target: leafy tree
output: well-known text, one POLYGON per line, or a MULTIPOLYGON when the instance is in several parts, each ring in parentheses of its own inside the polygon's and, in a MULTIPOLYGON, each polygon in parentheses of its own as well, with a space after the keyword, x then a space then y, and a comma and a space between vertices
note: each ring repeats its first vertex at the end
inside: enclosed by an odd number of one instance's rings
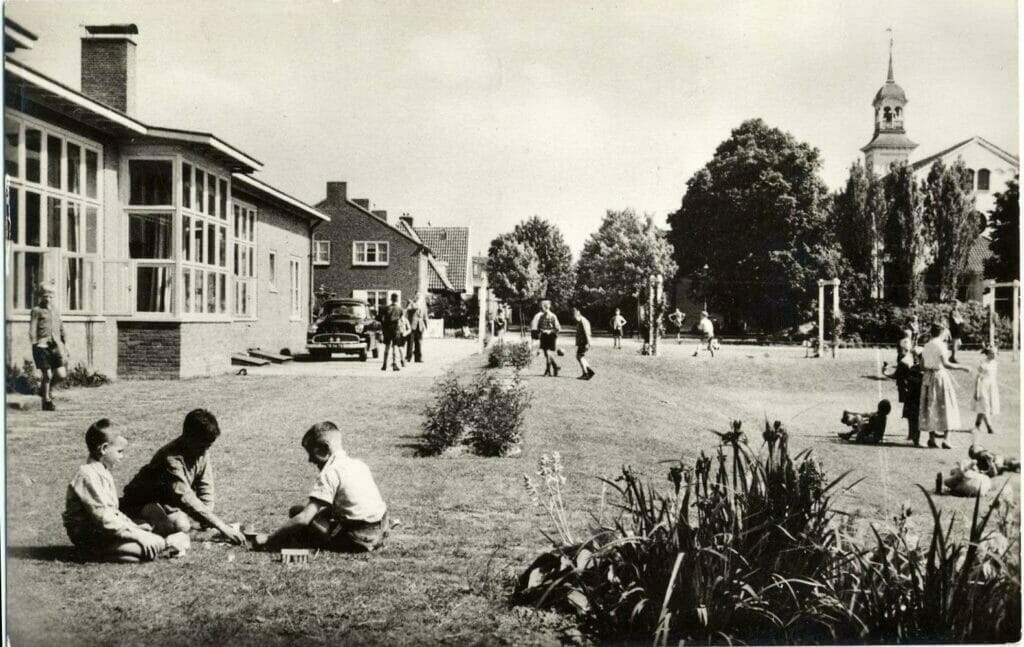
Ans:
POLYGON ((680 209, 669 217, 671 240, 681 275, 701 279, 705 263, 708 267, 706 289, 712 306, 733 319, 749 321, 771 330, 795 322, 816 294, 816 280, 827 277, 824 260, 832 257, 835 240, 828 230, 826 209, 827 191, 819 175, 821 160, 817 149, 765 124, 761 119, 745 121, 716 150, 711 160, 690 179, 680 209))
POLYGON ((492 241, 488 251, 487 270, 489 285, 497 297, 518 307, 521 322, 523 305, 539 297, 543 284, 539 271, 539 259, 531 247, 517 241, 510 232, 499 236, 492 241))
POLYGON ((621 211, 608 210, 598 230, 585 242, 576 271, 578 292, 583 299, 599 305, 614 305, 635 295, 638 289, 646 285, 650 276, 660 274, 669 281, 678 269, 672 258, 672 248, 664 233, 655 226, 650 216, 639 217, 632 208, 621 211))
POLYGON ((925 221, 921 195, 914 178, 913 171, 904 161, 892 165, 884 181, 888 228, 886 243, 890 265, 889 281, 891 294, 898 305, 907 306, 914 305, 924 300, 924 289, 922 275, 926 262, 926 252, 930 245, 929 232, 925 221))
POLYGON ((544 287, 540 295, 551 300, 555 309, 559 311, 565 310, 570 304, 575 286, 575 278, 571 250, 557 226, 537 216, 532 217, 516 225, 512 233, 514 239, 531 247, 537 256, 539 272, 544 283, 544 287))
POLYGON ((851 293, 850 288, 860 291, 860 283, 866 288, 865 294, 856 296, 878 296, 882 294, 882 258, 880 246, 886 227, 886 214, 883 185, 874 174, 869 172, 857 161, 852 166, 844 189, 836 193, 833 199, 831 213, 832 227, 841 251, 849 266, 847 276, 843 276, 844 293, 851 293))
POLYGON ((1019 176, 1007 183, 1006 191, 996 194, 994 208, 990 215, 991 235, 990 249, 994 255, 985 261, 985 277, 1008 282, 1018 278, 1020 273, 1020 231, 1019 176))
POLYGON ((958 288, 968 260, 969 252, 984 228, 984 217, 974 209, 971 172, 959 158, 948 168, 940 159, 933 164, 922 186, 922 201, 925 226, 930 232, 933 248, 934 266, 940 300, 948 301, 956 297, 958 288))

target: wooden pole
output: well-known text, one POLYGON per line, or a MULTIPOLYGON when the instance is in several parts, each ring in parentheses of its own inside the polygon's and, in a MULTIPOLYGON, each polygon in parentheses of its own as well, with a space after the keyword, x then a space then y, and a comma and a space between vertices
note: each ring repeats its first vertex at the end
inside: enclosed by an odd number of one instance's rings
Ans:
POLYGON ((488 329, 486 314, 489 310, 488 288, 486 276, 485 274, 478 290, 478 331, 480 352, 484 353, 488 339, 488 333, 493 332, 488 329))
POLYGON ((837 278, 832 281, 833 290, 832 295, 833 325, 833 338, 832 357, 835 358, 839 340, 839 332, 837 324, 840 312, 839 303, 839 292, 840 280, 837 278))
POLYGON ((647 289, 648 298, 647 321, 647 343, 648 353, 653 354, 654 328, 654 285, 653 276, 648 278, 647 289))
POLYGON ((819 357, 823 354, 824 342, 824 281, 820 279, 818 281, 818 353, 819 357))
POLYGON ((1020 353, 1019 332, 1020 291, 1020 284, 1019 280, 1014 280, 1012 284, 1013 288, 1013 293, 1012 330, 1013 340, 1014 360, 1018 362, 1020 353))
POLYGON ((987 280, 984 285, 988 290, 989 297, 988 306, 988 344, 990 348, 995 348, 996 332, 995 330, 996 322, 995 310, 996 284, 995 280, 987 280))

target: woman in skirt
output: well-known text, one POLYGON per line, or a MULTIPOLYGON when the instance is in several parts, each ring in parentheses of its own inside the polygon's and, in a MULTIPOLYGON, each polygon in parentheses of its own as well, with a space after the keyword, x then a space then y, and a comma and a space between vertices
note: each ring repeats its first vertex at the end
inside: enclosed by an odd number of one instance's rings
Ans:
POLYGON ((937 447, 935 438, 942 437, 942 448, 950 449, 948 431, 961 427, 955 385, 949 371, 954 370, 969 372, 970 368, 950 362, 947 344, 948 330, 941 324, 933 324, 930 329, 931 339, 924 347, 921 354, 921 362, 923 370, 920 399, 919 420, 919 429, 929 433, 928 447, 933 448, 937 447))

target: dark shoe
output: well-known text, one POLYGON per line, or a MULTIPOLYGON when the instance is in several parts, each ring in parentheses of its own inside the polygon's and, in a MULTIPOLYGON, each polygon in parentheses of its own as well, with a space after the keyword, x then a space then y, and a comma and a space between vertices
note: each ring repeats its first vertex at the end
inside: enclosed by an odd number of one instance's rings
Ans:
POLYGON ((560 369, 560 368, 557 364, 553 364, 553 375, 554 377, 558 377, 560 369))
POLYGON ((387 366, 385 363, 381 368, 382 371, 386 371, 387 370, 387 366))
POLYGON ((42 401, 42 411, 55 411, 56 409, 54 402, 51 400, 47 401, 42 401))
POLYGON ((584 374, 577 377, 578 380, 585 380, 589 379, 589 378, 588 374, 584 374))
POLYGON ((938 446, 933 439, 930 439, 927 443, 927 447, 930 448, 938 448, 938 446))
POLYGON ((592 368, 588 368, 588 372, 586 376, 586 380, 587 378, 588 380, 592 378, 596 375, 596 373, 592 368))
POLYGON ((941 443, 941 447, 944 449, 952 449, 952 447, 948 442, 944 441, 941 443))
POLYGON ((397 364, 392 366, 393 371, 398 371, 400 370, 398 365, 397 364))

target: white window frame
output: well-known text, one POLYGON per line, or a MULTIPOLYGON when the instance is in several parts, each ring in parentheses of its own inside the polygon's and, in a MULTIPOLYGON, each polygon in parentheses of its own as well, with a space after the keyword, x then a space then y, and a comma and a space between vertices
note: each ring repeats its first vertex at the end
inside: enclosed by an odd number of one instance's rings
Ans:
MULTIPOLYGON (((6 308, 16 318, 26 317, 34 304, 34 294, 21 294, 19 286, 14 284, 14 275, 24 276, 25 254, 39 254, 41 277, 55 289, 58 307, 66 319, 95 316, 102 311, 102 275, 104 240, 103 168, 105 151, 99 143, 9 108, 4 108, 4 117, 8 125, 17 123, 18 131, 17 162, 18 176, 5 176, 5 202, 11 192, 18 191, 17 213, 11 214, 17 221, 17 240, 10 241, 6 308), (25 128, 41 131, 39 182, 31 182, 26 179, 25 128), (24 242, 27 228, 25 213, 27 190, 40 195, 39 232, 39 245, 29 245, 24 242), (48 140, 50 136, 61 139, 60 187, 51 187, 48 182, 49 158, 48 140), (49 221, 47 211, 49 197, 60 200, 61 247, 49 247, 49 221), (69 142, 79 148, 79 192, 68 191, 67 152, 69 142), (80 221, 77 250, 69 250, 67 232, 69 207, 72 203, 78 206, 80 221), (96 196, 88 197, 87 151, 96 155, 96 196), (69 261, 78 261, 83 268, 81 281, 75 286, 66 285, 69 261), (95 210, 94 252, 88 252, 86 233, 90 208, 95 210), (68 294, 73 287, 83 307, 73 310, 68 307, 68 294)), ((4 207, 6 219, 7 203, 4 207)))
POLYGON ((268 251, 268 281, 269 291, 273 293, 278 293, 279 291, 276 280, 277 278, 277 254, 276 250, 272 249, 268 251))
POLYGON ((210 169, 207 165, 192 158, 179 155, 175 167, 175 259, 179 268, 178 293, 176 301, 177 312, 182 320, 201 321, 215 320, 220 321, 234 317, 235 278, 234 273, 234 238, 233 226, 234 200, 231 194, 231 180, 229 175, 210 169), (184 165, 189 165, 191 173, 189 207, 184 207, 184 165), (215 277, 214 312, 209 310, 209 277, 212 273, 215 277), (198 187, 195 180, 197 171, 204 173, 203 203, 200 209, 198 187), (186 217, 189 223, 188 258, 184 255, 183 233, 186 217), (202 228, 202 262, 198 261, 196 233, 202 228), (214 250, 212 263, 209 254, 209 235, 211 228, 214 235, 214 250), (205 188, 212 183, 213 208, 208 210, 209 196, 205 188), (200 272, 203 280, 201 287, 196 279, 200 272), (186 294, 186 276, 188 276, 188 294, 186 294))
POLYGON ((385 267, 389 265, 390 258, 389 241, 353 241, 352 254, 352 266, 358 266, 385 267), (377 260, 371 261, 366 261, 367 253, 371 245, 374 246, 375 254, 377 260), (383 256, 383 260, 379 259, 383 256))
POLYGON ((293 256, 289 256, 289 281, 290 303, 290 321, 301 321, 302 298, 301 281, 302 274, 300 258, 293 256))
POLYGON ((233 268, 232 311, 236 320, 257 320, 258 313, 257 292, 259 269, 257 253, 257 232, 259 217, 257 207, 244 201, 234 200, 232 210, 233 214, 228 226, 232 234, 232 255, 231 264, 233 268), (241 259, 243 267, 238 267, 234 259, 241 259))
POLYGON ((316 239, 313 241, 314 249, 314 266, 326 266, 331 264, 331 240, 316 239))

